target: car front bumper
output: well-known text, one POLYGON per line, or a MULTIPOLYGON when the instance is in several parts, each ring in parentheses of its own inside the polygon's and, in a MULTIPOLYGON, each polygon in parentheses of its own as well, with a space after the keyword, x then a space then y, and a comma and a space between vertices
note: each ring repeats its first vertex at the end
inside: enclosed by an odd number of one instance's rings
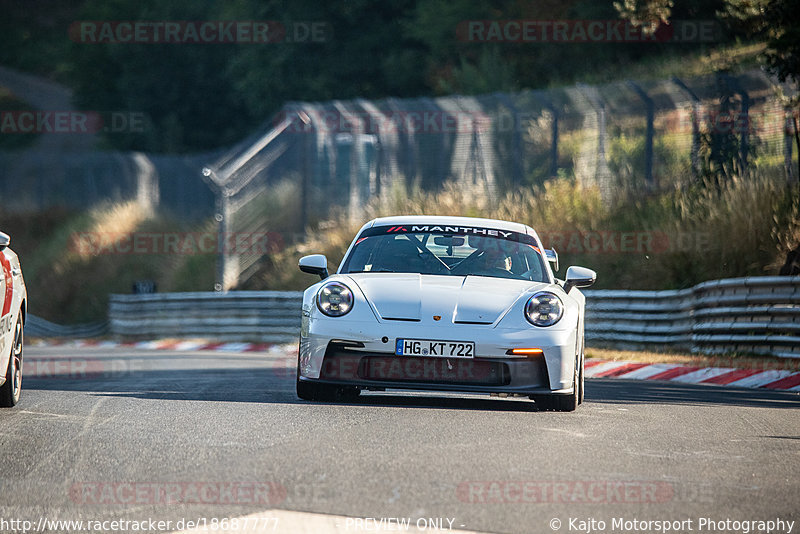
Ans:
POLYGON ((389 329, 384 324, 380 325, 350 321, 320 320, 305 323, 301 336, 299 352, 299 380, 372 388, 456 391, 530 395, 547 393, 572 394, 576 352, 576 328, 524 330, 501 329, 486 325, 453 325, 431 326, 400 322, 389 329), (475 358, 458 358, 395 356, 393 350, 397 338, 474 341, 475 345, 475 358), (542 354, 532 357, 507 354, 511 348, 535 348, 542 349, 542 354))

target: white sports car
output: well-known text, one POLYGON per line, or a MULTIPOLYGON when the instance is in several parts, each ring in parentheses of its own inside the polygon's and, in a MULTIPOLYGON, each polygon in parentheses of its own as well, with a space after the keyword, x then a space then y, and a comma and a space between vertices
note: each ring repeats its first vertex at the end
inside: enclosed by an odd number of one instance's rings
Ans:
POLYGON ((563 282, 554 279, 550 264, 558 271, 558 258, 554 250, 545 250, 535 231, 526 225, 496 220, 460 217, 407 216, 376 219, 365 224, 352 242, 336 274, 329 275, 325 256, 317 254, 300 258, 299 269, 323 278, 304 292, 297 376, 297 396, 307 400, 331 400, 357 396, 361 390, 399 389, 497 393, 530 397, 540 410, 574 411, 583 398, 584 297, 577 288, 590 286, 596 279, 595 271, 580 267, 570 267, 563 282))
POLYGON ((27 293, 19 261, 17 255, 9 249, 10 237, 0 231, 0 370, 4 371, 0 375, 0 407, 11 407, 17 404, 21 391, 23 351, 23 329, 27 308, 27 293))

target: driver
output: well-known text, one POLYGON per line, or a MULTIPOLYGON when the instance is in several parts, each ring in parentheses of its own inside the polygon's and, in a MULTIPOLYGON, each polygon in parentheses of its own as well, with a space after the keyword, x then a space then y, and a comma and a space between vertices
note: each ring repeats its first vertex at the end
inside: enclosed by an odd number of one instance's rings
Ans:
MULTIPOLYGON (((489 274, 501 270, 511 273, 511 259, 508 253, 505 251, 501 241, 497 239, 478 239, 474 246, 479 250, 475 258, 473 264, 473 269, 476 274, 485 273, 489 274)), ((472 246, 472 238, 470 243, 472 246)))

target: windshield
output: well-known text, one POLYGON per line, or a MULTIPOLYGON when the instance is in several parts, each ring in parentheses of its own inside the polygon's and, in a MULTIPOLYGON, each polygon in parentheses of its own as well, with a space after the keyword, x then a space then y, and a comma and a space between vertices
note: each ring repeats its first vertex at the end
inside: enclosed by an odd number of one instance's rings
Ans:
POLYGON ((526 234, 482 228, 412 226, 408 227, 383 226, 368 229, 361 233, 342 266, 341 273, 388 272, 459 276, 471 275, 545 282, 547 278, 543 260, 534 238, 526 234))

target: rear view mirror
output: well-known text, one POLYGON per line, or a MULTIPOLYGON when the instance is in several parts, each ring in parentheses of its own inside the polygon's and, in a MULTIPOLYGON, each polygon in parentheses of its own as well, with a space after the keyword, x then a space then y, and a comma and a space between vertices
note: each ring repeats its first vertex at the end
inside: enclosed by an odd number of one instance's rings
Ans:
POLYGON ((327 260, 325 256, 320 254, 315 254, 303 257, 299 261, 299 267, 301 271, 311 274, 319 275, 323 279, 327 278, 329 275, 327 267, 327 260))
POLYGON ((2 232, 0 232, 0 251, 1 251, 10 245, 11 240, 10 236, 2 232))
POLYGON ((454 236, 435 236, 434 239, 434 244, 438 246, 453 247, 460 247, 464 245, 466 241, 464 237, 454 236))
POLYGON ((570 266, 567 270, 565 283, 564 286, 564 291, 568 293, 573 287, 582 288, 591 286, 596 281, 596 272, 588 268, 577 266, 570 266))
POLYGON ((557 272, 559 269, 559 261, 557 252, 553 249, 545 249, 545 254, 546 258, 550 263, 553 270, 557 272))

